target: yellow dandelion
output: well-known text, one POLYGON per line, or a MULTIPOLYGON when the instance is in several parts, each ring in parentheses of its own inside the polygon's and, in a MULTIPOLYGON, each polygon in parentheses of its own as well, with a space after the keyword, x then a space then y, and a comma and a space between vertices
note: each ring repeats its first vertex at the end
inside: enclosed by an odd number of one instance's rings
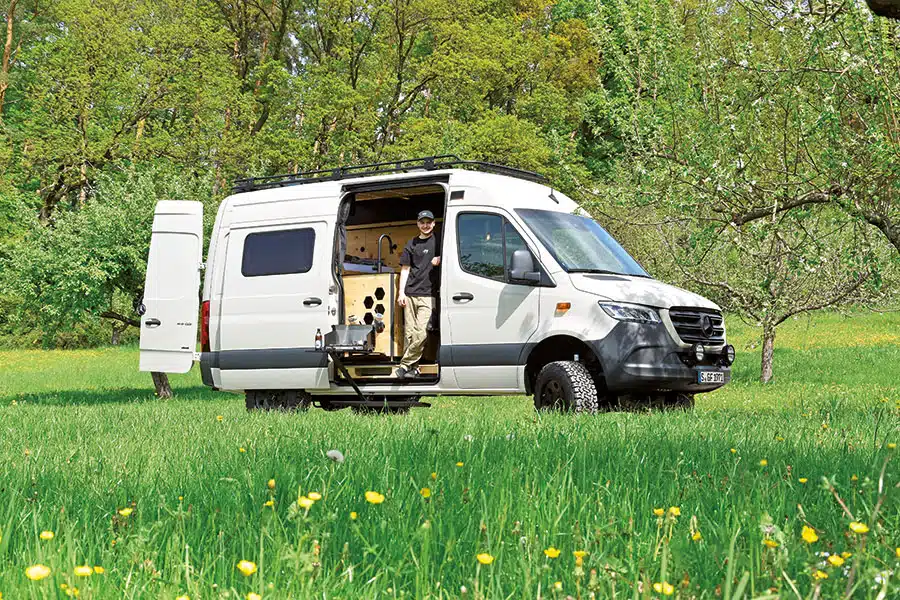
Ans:
POLYGON ((431 490, 427 487, 423 487, 420 491, 420 495, 424 498, 430 498, 431 494, 431 490))
POLYGON ((456 465, 458 467, 463 467, 464 465, 464 463, 462 462, 457 462, 456 465))
POLYGON ((39 536, 41 540, 47 541, 51 540, 55 537, 55 533, 54 532, 49 530, 46 530, 41 532, 39 536))
POLYGON ((852 480, 850 481, 858 481, 858 476, 855 474, 853 474, 850 479, 852 480))
POLYGON ((223 420, 223 416, 221 415, 217 415, 216 419, 218 422, 222 422, 223 420))
POLYGON ((759 463, 760 466, 765 467, 769 464, 768 463, 767 459, 761 459, 759 463))
POLYGON ((556 581, 554 584, 554 589, 557 591, 561 591, 563 587, 561 581, 556 581))
POLYGON ((583 558, 589 554, 590 553, 584 550, 575 550, 574 552, 573 550, 573 555, 577 558, 583 558))
POLYGON ((819 539, 817 534, 815 530, 808 526, 804 525, 802 529, 802 538, 806 543, 811 544, 815 542, 819 539))
POLYGON ((699 541, 702 539, 702 535, 700 531, 695 531, 692 535, 691 537, 693 541, 699 541))
POLYGON ((65 594, 70 597, 75 597, 75 598, 79 597, 80 593, 79 589, 76 587, 70 587, 72 588, 65 589, 65 594))
POLYGON ((91 576, 93 572, 92 568, 88 565, 83 565, 74 567, 74 574, 79 577, 87 577, 91 576))
POLYGON ((106 573, 104 567, 98 565, 93 567, 93 569, 94 573, 98 574, 102 574, 106 573))
POLYGON ((900 559, 900 547, 898 547, 895 549, 895 553, 898 559, 900 559))
POLYGON ((250 561, 246 560, 242 560, 236 564, 236 568, 245 576, 250 576, 257 572, 257 565, 250 561))
POLYGON ((483 565, 490 565, 494 561, 494 557, 488 553, 481 553, 476 556, 479 563, 483 565))
POLYGON ((869 531, 869 527, 863 523, 854 521, 849 524, 849 528, 855 533, 860 534, 864 534, 869 531))
POLYGON ((681 516, 681 512, 680 507, 675 506, 671 506, 668 511, 670 515, 676 517, 681 516))
POLYGON ((732 454, 736 454, 737 450, 735 448, 731 448, 730 451, 732 454))
POLYGON ((27 577, 33 581, 39 581, 49 576, 51 572, 50 568, 42 564, 36 564, 27 568, 25 572, 27 577))
POLYGON ((667 596, 671 596, 674 592, 674 586, 667 582, 658 582, 653 584, 653 588, 656 592, 667 596))
POLYGON ((259 594, 253 592, 249 592, 246 596, 246 600, 261 600, 262 596, 259 594))
POLYGON ((276 486, 276 484, 275 479, 271 479, 267 481, 267 486, 270 490, 274 490, 276 486))
POLYGON ((828 578, 828 574, 820 570, 816 570, 813 574, 813 578, 819 580, 823 580, 828 578))
POLYGON ((365 491, 365 500, 371 504, 380 504, 385 501, 385 496, 377 492, 373 491, 365 491))
POLYGON ((897 445, 898 444, 891 442, 893 443, 888 443, 887 446, 888 449, 892 450, 896 449, 897 445))
POLYGON ((264 504, 265 507, 273 507, 274 505, 274 500, 271 499, 267 501, 264 504))
POLYGON ((126 518, 132 514, 133 512, 133 508, 129 507, 124 507, 126 508, 119 509, 118 512, 119 515, 126 518))
POLYGON ((763 540, 763 544, 768 547, 771 548, 777 548, 779 544, 775 541, 767 538, 768 539, 763 540))
POLYGON ((553 559, 557 558, 560 554, 560 550, 556 548, 551 546, 543 551, 545 555, 549 558, 553 559))
POLYGON ((656 516, 661 517, 665 514, 665 509, 661 508, 654 508, 652 513, 656 516))
POLYGON ((351 520, 355 520, 358 518, 358 514, 354 511, 349 513, 351 514, 349 515, 351 520))
POLYGON ((318 501, 322 499, 322 495, 318 492, 310 492, 308 495, 309 498, 314 501, 318 501))
POLYGON ((436 472, 432 472, 431 475, 431 479, 434 481, 436 481, 437 477, 437 473, 436 472))
POLYGON ((826 559, 832 566, 839 567, 844 564, 845 560, 841 557, 837 555, 831 555, 826 559))
POLYGON ((176 597, 176 600, 190 600, 190 598, 187 594, 176 597))
POLYGON ((300 496, 297 501, 298 506, 306 510, 308 510, 314 505, 315 501, 307 496, 300 496))
POLYGON ((239 452, 242 453, 246 453, 246 449, 243 447, 239 447, 239 452))
MULTIPOLYGON (((847 559, 853 556, 851 552, 842 552, 841 555, 842 558, 847 559)), ((900 557, 900 554, 898 554, 898 557, 900 557)))
POLYGON ((804 484, 808 483, 808 479, 804 477, 802 477, 798 479, 799 483, 804 484))

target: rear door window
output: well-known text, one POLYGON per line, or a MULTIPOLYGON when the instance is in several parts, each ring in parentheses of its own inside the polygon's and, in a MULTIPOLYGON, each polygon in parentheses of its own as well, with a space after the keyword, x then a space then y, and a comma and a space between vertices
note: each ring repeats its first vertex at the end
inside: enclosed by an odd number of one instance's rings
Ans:
POLYGON ((311 228, 252 233, 245 238, 243 251, 241 272, 244 277, 250 277, 305 273, 311 270, 315 245, 315 231, 311 228))

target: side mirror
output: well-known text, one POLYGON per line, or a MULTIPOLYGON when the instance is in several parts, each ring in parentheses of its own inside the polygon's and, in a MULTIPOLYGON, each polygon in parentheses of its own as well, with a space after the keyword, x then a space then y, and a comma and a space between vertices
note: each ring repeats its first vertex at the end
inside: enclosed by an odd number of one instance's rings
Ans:
POLYGON ((538 283, 542 280, 540 272, 535 270, 534 260, 530 251, 526 249, 520 249, 513 252, 511 261, 510 278, 512 282, 533 283, 538 283))

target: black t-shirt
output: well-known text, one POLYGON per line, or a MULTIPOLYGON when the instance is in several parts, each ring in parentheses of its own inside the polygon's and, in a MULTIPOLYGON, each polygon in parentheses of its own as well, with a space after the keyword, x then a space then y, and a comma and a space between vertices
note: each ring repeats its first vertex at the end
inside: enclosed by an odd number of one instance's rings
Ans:
POLYGON ((408 242, 399 259, 400 266, 409 266, 410 270, 405 291, 406 296, 421 297, 438 297, 440 284, 440 267, 434 267, 431 262, 435 256, 439 256, 441 245, 438 236, 434 234, 423 240, 418 234, 408 242))

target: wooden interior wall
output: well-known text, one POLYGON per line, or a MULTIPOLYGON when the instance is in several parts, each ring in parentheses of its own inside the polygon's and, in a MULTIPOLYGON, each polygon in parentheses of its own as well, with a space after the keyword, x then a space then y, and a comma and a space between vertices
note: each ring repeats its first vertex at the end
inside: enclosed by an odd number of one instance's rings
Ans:
POLYGON ((380 274, 346 274, 343 280, 345 318, 355 315, 360 322, 370 324, 376 311, 383 312, 385 329, 376 335, 375 351, 390 356, 392 347, 390 333, 393 328, 393 353, 396 358, 402 356, 404 348, 403 309, 396 304, 396 299, 399 293, 399 273, 384 273, 380 274))
MULTIPOLYGON (((413 221, 360 226, 351 226, 347 228, 347 254, 363 258, 376 259, 378 251, 378 239, 383 234, 388 234, 394 246, 393 253, 389 253, 387 240, 383 240, 382 257, 384 265, 399 269, 399 260, 400 254, 409 240, 419 234, 418 225, 413 221)), ((441 219, 438 219, 434 230, 440 233, 442 225, 441 219)))

